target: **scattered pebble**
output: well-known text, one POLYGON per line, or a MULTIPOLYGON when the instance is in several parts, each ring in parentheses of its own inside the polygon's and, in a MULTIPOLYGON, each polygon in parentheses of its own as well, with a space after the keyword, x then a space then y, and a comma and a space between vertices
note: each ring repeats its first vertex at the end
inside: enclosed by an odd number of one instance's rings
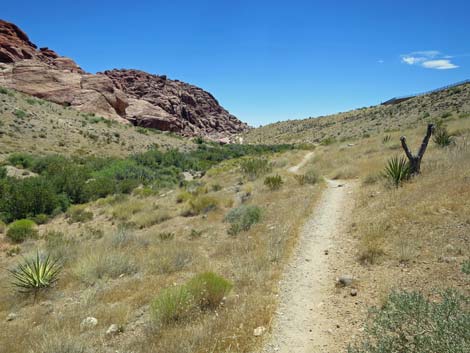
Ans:
POLYGON ((253 332, 253 335, 257 337, 260 336, 261 336, 265 333, 266 329, 264 326, 260 326, 256 328, 255 328, 253 332))
POLYGON ((12 313, 8 314, 8 315, 6 319, 6 321, 12 321, 16 319, 17 318, 17 314, 15 313, 12 313))
POLYGON ((109 337, 115 336, 119 334, 122 330, 121 329, 118 325, 114 324, 113 324, 111 325, 110 325, 106 332, 106 336, 109 337))
POLYGON ((98 320, 96 318, 92 317, 87 317, 81 322, 80 327, 82 329, 89 329, 93 328, 98 324, 98 320))
POLYGON ((336 279, 336 282, 341 285, 344 286, 350 286, 352 283, 354 279, 352 275, 343 275, 336 279))
POLYGON ((352 296, 357 296, 357 289, 353 289, 355 288, 351 289, 350 294, 352 296))

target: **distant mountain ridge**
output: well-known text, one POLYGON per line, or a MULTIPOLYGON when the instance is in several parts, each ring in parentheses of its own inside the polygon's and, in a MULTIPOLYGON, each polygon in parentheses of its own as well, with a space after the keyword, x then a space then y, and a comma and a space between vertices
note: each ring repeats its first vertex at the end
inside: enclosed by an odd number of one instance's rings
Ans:
POLYGON ((87 73, 70 58, 62 57, 49 48, 38 48, 19 27, 4 20, 0 20, 0 85, 67 106, 71 106, 81 111, 92 113, 124 123, 178 133, 185 136, 203 136, 215 139, 227 137, 249 130, 248 124, 242 122, 223 108, 211 94, 198 87, 176 80, 171 80, 164 76, 153 75, 142 71, 126 69, 120 70, 110 70, 103 73, 91 74, 87 73))

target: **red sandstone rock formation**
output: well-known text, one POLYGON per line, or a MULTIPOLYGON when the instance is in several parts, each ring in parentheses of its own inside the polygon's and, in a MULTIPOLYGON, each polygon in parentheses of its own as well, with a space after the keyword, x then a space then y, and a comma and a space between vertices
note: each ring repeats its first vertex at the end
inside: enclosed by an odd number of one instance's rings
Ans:
POLYGON ((136 70, 112 70, 94 75, 85 73, 72 59, 60 56, 49 48, 39 48, 31 42, 26 34, 14 24, 0 20, 0 86, 4 86, 64 105, 70 105, 82 111, 93 113, 125 123, 167 131, 172 131, 188 136, 205 136, 219 138, 247 130, 248 126, 240 121, 219 105, 216 99, 209 93, 197 87, 178 81, 136 70))

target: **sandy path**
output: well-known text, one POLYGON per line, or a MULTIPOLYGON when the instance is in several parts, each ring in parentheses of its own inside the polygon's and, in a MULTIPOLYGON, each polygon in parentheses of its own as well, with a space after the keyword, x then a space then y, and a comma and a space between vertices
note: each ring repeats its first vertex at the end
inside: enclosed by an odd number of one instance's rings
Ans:
MULTIPOLYGON (((328 329, 331 324, 329 317, 325 310, 324 305, 328 306, 328 297, 334 284, 334 279, 330 270, 329 257, 325 252, 332 253, 333 237, 346 226, 349 213, 349 202, 355 182, 333 181, 327 180, 328 186, 304 227, 291 262, 286 271, 281 282, 279 307, 274 319, 273 330, 262 351, 266 353, 292 353, 335 352, 333 338, 328 329)), ((302 162, 303 164, 311 157, 309 153, 302 162)), ((296 166, 289 169, 296 172, 300 167, 296 166)))
POLYGON ((288 171, 295 174, 296 173, 312 158, 314 153, 312 152, 310 152, 305 155, 300 163, 292 167, 288 168, 288 171))

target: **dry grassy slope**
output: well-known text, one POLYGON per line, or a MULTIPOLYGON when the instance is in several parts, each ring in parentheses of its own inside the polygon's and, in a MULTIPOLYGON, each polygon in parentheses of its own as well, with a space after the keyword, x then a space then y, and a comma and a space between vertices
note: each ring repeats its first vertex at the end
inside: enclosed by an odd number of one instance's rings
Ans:
POLYGON ((80 155, 121 156, 136 152, 144 151, 152 146, 157 145, 164 149, 189 147, 193 144, 187 139, 151 130, 144 129, 103 120, 92 115, 79 112, 71 108, 66 107, 11 90, 0 89, 0 159, 13 152, 50 153, 58 153, 70 155, 76 154, 80 155))
POLYGON ((420 96, 395 105, 380 105, 367 108, 362 108, 329 116, 299 120, 292 120, 275 123, 251 130, 245 134, 245 141, 249 143, 318 143, 328 138, 333 138, 338 140, 351 139, 374 134, 411 128, 421 125, 426 121, 432 121, 450 112, 453 116, 470 116, 470 83, 436 93, 420 96))
MULTIPOLYGON (((8 353, 90 352, 155 352, 178 353, 217 352, 249 353, 261 343, 262 337, 254 337, 253 330, 259 326, 269 326, 275 308, 278 280, 286 259, 296 241, 298 232, 323 188, 321 184, 300 186, 287 169, 289 163, 297 163, 304 155, 304 151, 291 151, 269 157, 275 166, 273 172, 283 176, 284 184, 280 190, 270 192, 263 184, 263 178, 248 182, 241 175, 236 160, 226 161, 209 171, 201 181, 208 187, 201 194, 218 200, 218 208, 208 213, 192 217, 180 216, 186 204, 176 202, 178 190, 169 190, 158 195, 148 195, 137 190, 132 196, 114 196, 85 205, 94 215, 92 220, 71 224, 61 215, 40 228, 40 238, 19 244, 23 256, 33 255, 37 248, 60 256, 66 262, 56 287, 44 293, 34 302, 31 297, 17 295, 9 284, 0 288, 0 320, 4 320, 10 312, 17 313, 17 318, 3 324, 0 334, 0 348, 8 347, 8 353), (229 279, 234 285, 223 306, 216 311, 205 311, 158 330, 151 324, 149 303, 165 288, 183 283, 196 274, 208 270, 213 271, 229 279), (262 210, 261 222, 250 229, 235 236, 227 235, 228 224, 222 220, 230 209, 239 205, 241 195, 247 196, 246 204, 259 206, 262 210), (80 323, 87 315, 98 318, 98 326, 90 330, 80 330, 80 323), (105 333, 110 324, 122 325, 125 331, 114 338, 106 338, 105 333), (118 224, 135 225, 124 233, 117 231, 118 224), (159 235, 169 231, 175 235, 166 241, 159 235), (52 231, 60 231, 63 235, 51 237, 52 231)), ((0 236, 0 268, 11 268, 22 259, 18 256, 9 257, 6 250, 16 247, 0 236)), ((0 283, 9 283, 8 271, 0 271, 0 283)))

